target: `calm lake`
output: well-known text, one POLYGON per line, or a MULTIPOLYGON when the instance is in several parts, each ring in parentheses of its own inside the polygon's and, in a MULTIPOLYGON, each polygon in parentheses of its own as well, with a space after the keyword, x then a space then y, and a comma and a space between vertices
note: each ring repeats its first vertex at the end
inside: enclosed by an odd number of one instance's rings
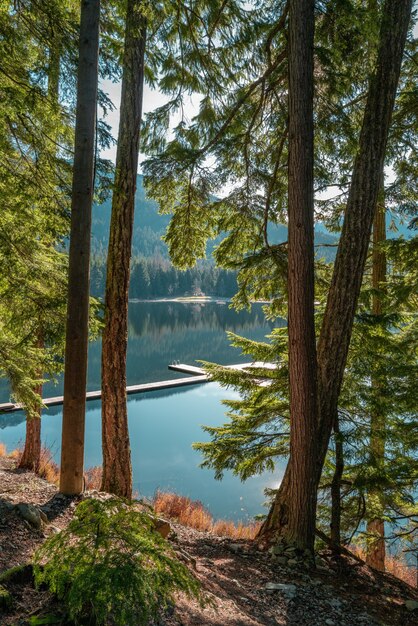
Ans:
MULTIPOLYGON (((237 520, 245 520, 265 511, 263 488, 277 486, 283 473, 283 468, 279 467, 274 474, 254 477, 244 483, 227 471, 222 481, 214 481, 213 471, 200 469, 201 455, 191 448, 192 442, 208 440, 200 425, 221 425, 225 419, 222 399, 236 397, 236 391, 221 389, 215 382, 178 389, 143 393, 128 397, 128 408, 131 443, 134 487, 141 495, 152 496, 157 489, 173 491, 202 501, 214 516, 237 520)), ((128 385, 167 379, 177 377, 166 367, 174 361, 195 365, 199 359, 225 364, 245 362, 250 358, 230 346, 225 331, 229 330, 252 339, 263 340, 276 324, 266 321, 260 304, 254 305, 251 312, 243 311, 238 314, 225 305, 211 303, 153 302, 131 302, 130 307, 127 369, 128 385)), ((101 442, 100 401, 87 402, 85 461, 86 467, 101 465, 101 442)), ((0 415, 0 440, 10 450, 22 444, 25 431, 24 416, 22 412, 0 415)), ((61 407, 52 407, 44 412, 42 423, 42 437, 59 461, 61 434, 61 407)), ((100 363, 101 341, 90 344, 89 356, 88 390, 100 389, 100 363)), ((56 385, 46 384, 44 397, 62 394, 62 379, 56 385)), ((8 389, 5 381, 0 381, 0 402, 8 401, 8 389)))

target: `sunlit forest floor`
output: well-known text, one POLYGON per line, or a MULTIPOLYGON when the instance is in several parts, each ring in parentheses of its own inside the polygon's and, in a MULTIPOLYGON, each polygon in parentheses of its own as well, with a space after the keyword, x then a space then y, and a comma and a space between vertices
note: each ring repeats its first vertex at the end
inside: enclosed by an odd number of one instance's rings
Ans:
MULTIPOLYGON (((211 602, 204 608, 180 595, 173 610, 161 616, 159 626, 271 626, 275 625, 308 626, 397 626, 411 626, 417 623, 418 610, 409 610, 410 601, 418 601, 417 590, 389 574, 382 575, 349 558, 334 559, 327 551, 321 552, 321 566, 314 571, 298 568, 278 565, 268 553, 260 552, 254 542, 239 537, 246 537, 243 529, 226 525, 223 530, 234 537, 221 535, 222 528, 186 499, 159 493, 155 501, 160 516, 170 516, 171 531, 168 538, 173 548, 199 579, 211 602), (198 530, 179 523, 174 518, 179 519, 207 529, 198 530), (190 512, 181 514, 181 510, 188 507, 190 512)), ((0 460, 0 573, 11 567, 30 562, 34 550, 50 535, 67 526, 79 498, 69 498, 58 494, 56 486, 33 474, 16 469, 16 459, 4 456, 0 460), (22 502, 35 505, 48 519, 37 530, 18 515, 15 505, 22 502)), ((15 626, 28 624, 29 617, 54 611, 55 601, 46 590, 35 590, 30 580, 23 580, 6 586, 13 596, 15 604, 8 612, 4 611, 0 620, 2 626, 15 626)), ((100 497, 100 492, 95 490, 87 492, 94 497, 100 497)))

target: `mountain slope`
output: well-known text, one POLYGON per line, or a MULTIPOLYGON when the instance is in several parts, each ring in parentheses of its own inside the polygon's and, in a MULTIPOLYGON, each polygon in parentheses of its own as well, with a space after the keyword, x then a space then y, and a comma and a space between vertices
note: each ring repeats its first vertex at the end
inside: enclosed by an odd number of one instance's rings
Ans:
MULTIPOLYGON (((132 251, 134 256, 143 256, 148 257, 159 255, 168 258, 167 246, 161 239, 165 232, 170 220, 170 215, 159 215, 157 202, 147 199, 144 188, 142 175, 138 175, 137 184, 132 251)), ((92 247, 94 252, 106 253, 108 242, 111 212, 111 198, 108 198, 104 203, 93 207, 92 228, 92 247)), ((318 251, 319 256, 324 256, 328 261, 335 257, 335 247, 325 247, 336 245, 339 236, 327 232, 323 224, 316 224, 315 229, 315 241, 317 245, 322 246, 318 251)), ((269 228, 272 243, 279 243, 287 239, 287 227, 283 225, 273 225, 269 228)), ((218 240, 214 240, 208 244, 207 253, 209 257, 218 240)))

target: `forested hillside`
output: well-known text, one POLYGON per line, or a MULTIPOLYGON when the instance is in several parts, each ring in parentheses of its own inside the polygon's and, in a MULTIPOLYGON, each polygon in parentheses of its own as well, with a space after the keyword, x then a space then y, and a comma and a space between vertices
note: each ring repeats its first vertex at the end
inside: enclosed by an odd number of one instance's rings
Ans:
MULTIPOLYGON (((222 234, 208 242, 206 248, 206 260, 200 261, 196 267, 183 272, 176 269, 170 261, 167 244, 162 239, 165 234, 170 221, 169 215, 159 213, 157 201, 147 198, 143 183, 143 176, 139 174, 137 178, 137 189, 135 199, 135 210, 132 245, 132 268, 130 288, 130 298, 171 297, 204 293, 210 295, 230 298, 237 292, 236 272, 224 270, 217 268, 213 253, 223 238, 222 234)), ((111 196, 102 203, 93 205, 92 222, 91 295, 99 297, 104 297, 106 274, 106 263, 111 214, 111 196)), ((335 257, 338 235, 330 234, 322 223, 318 223, 315 229, 316 255, 331 261, 335 257)), ((287 241, 287 226, 278 224, 269 224, 269 235, 272 243, 277 244, 287 241)))
MULTIPOLYGON (((144 187, 142 174, 138 174, 135 201, 135 213, 133 231, 132 251, 135 258, 139 256, 149 258, 155 256, 161 256, 168 259, 168 249, 162 238, 166 231, 170 221, 170 216, 166 214, 159 214, 158 203, 154 200, 147 197, 144 187)), ((102 203, 93 205, 92 218, 92 251, 99 255, 105 255, 107 251, 111 214, 111 196, 102 203)), ((316 224, 316 244, 336 244, 337 238, 326 231, 325 225, 316 224)), ((274 243, 278 243, 287 239, 287 226, 270 224, 269 228, 271 232, 271 238, 274 243)), ((211 257, 214 247, 220 243, 222 237, 218 237, 207 244, 207 258, 211 257)), ((324 249, 320 251, 324 256, 328 252, 324 249)), ((335 257, 335 251, 330 256, 335 257)))

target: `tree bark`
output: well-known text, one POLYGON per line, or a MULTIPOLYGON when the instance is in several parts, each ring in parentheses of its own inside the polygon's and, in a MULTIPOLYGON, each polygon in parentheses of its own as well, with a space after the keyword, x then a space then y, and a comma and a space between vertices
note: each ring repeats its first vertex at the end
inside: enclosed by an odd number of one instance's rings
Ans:
POLYGON ((376 71, 371 80, 360 139, 359 151, 355 162, 342 232, 318 347, 320 418, 320 453, 318 457, 318 479, 321 473, 327 450, 334 416, 338 406, 338 399, 346 363, 352 328, 366 260, 372 225, 382 181, 386 147, 411 11, 411 2, 402 0, 387 0, 384 4, 376 71))
MULTIPOLYGON (((383 312, 383 300, 380 294, 386 280, 386 256, 380 245, 386 240, 386 223, 385 206, 382 192, 382 201, 378 204, 374 219, 373 228, 372 275, 372 286, 374 290, 372 302, 372 314, 378 318, 383 312)), ((380 492, 376 490, 369 490, 368 501, 373 500, 373 506, 377 507, 379 515, 368 521, 367 526, 367 535, 376 538, 367 544, 366 563, 370 566, 380 571, 385 571, 385 530, 383 517, 384 507, 384 502, 380 492)), ((380 467, 384 461, 385 451, 385 416, 379 411, 374 409, 371 414, 370 437, 370 450, 373 464, 380 467)), ((378 397, 382 386, 382 382, 377 376, 372 376, 371 383, 373 395, 378 397)))
POLYGON ((83 491, 84 438, 89 310, 89 275, 91 216, 94 182, 95 129, 97 94, 100 0, 81 0, 81 11, 75 139, 73 173, 69 270, 64 385, 63 427, 62 434, 60 492, 67 494, 77 494, 83 491))
POLYGON ((314 316, 314 240, 313 219, 314 205, 313 182, 313 54, 314 32, 314 0, 291 0, 289 6, 289 126, 288 201, 288 326, 290 413, 290 491, 292 496, 288 504, 286 525, 280 530, 285 539, 303 549, 307 548, 313 550, 315 528, 316 494, 315 470, 316 456, 317 405, 316 346, 314 316))
MULTIPOLYGON (((40 469, 41 451, 41 406, 37 411, 37 416, 26 416, 26 425, 25 446, 18 467, 21 469, 26 469, 38 474, 40 469)), ((41 397, 42 395, 42 385, 37 386, 33 391, 41 397)))
POLYGON ((128 331, 128 296, 130 272, 131 248, 138 159, 139 139, 142 109, 146 31, 146 21, 141 12, 142 3, 138 0, 128 0, 127 6, 120 119, 112 209, 107 265, 105 305, 105 324, 102 343, 102 430, 103 470, 102 489, 126 498, 132 498, 132 476, 126 398, 126 362, 128 331))
POLYGON ((361 132, 359 149, 355 161, 342 231, 318 346, 318 361, 320 413, 320 452, 318 456, 318 475, 320 476, 328 447, 329 439, 338 402, 350 342, 353 323, 362 281, 375 211, 381 186, 387 140, 392 116, 411 11, 411 0, 386 0, 382 13, 382 20, 376 70, 371 78, 361 132))
MULTIPOLYGON (((328 447, 331 433, 338 407, 338 400, 345 368, 355 313, 360 290, 378 195, 381 185, 386 147, 411 11, 411 0, 386 0, 383 9, 378 53, 375 73, 371 78, 361 132, 359 148, 355 161, 343 225, 317 351, 318 365, 319 426, 317 434, 318 445, 316 469, 316 481, 318 485, 328 447)), ((276 500, 290 504, 292 493, 284 499, 279 488, 276 500)))

